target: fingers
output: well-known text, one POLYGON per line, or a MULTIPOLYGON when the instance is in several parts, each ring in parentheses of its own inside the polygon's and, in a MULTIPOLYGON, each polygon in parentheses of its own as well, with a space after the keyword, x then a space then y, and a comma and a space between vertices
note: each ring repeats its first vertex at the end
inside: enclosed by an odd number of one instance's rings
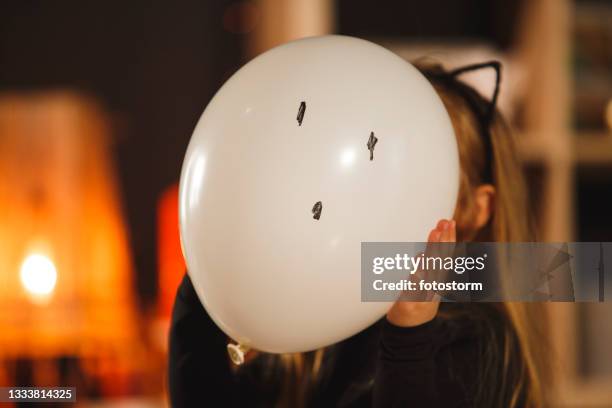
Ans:
POLYGON ((428 237, 428 242, 431 243, 436 242, 440 242, 441 234, 441 233, 437 228, 432 230, 431 230, 428 237))
POLYGON ((448 221, 443 219, 439 221, 434 229, 430 231, 428 238, 428 243, 425 253, 429 256, 435 256, 439 252, 440 246, 436 245, 430 245, 436 243, 445 242, 446 237, 448 228, 448 221))
POLYGON ((455 242, 456 238, 456 233, 455 222, 454 220, 446 221, 445 219, 443 226, 443 230, 441 234, 440 242, 455 242))
POLYGON ((428 242, 456 242, 456 222, 453 220, 447 220, 443 219, 439 221, 434 229, 430 231, 428 238, 428 242))

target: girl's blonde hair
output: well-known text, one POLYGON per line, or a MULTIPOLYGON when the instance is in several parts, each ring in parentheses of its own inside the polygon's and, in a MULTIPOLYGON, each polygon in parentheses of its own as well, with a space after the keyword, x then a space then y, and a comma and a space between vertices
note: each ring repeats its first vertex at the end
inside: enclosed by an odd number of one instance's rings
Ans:
MULTIPOLYGON (((488 135, 483 135, 477 117, 464 97, 450 87, 434 81, 433 85, 440 96, 449 114, 457 138, 461 169, 459 198, 454 216, 458 227, 458 240, 472 240, 484 242, 525 242, 535 240, 530 216, 526 185, 512 132, 500 113, 496 110, 488 127, 488 135), (492 184, 495 188, 491 217, 487 225, 477 232, 461 226, 469 226, 477 210, 474 192, 477 187, 489 181, 483 179, 488 162, 491 166, 492 184), (486 160, 486 146, 482 137, 490 137, 492 159, 486 160)), ((546 344, 547 334, 545 309, 542 303, 505 302, 493 304, 475 304, 469 309, 494 307, 498 314, 488 314, 489 319, 501 319, 501 330, 491 335, 501 341, 490 341, 481 366, 482 388, 479 392, 479 406, 530 407, 541 407, 546 405, 543 389, 549 380, 546 362, 546 344), (485 388, 485 384, 499 384, 499 386, 485 388), (498 344, 504 345, 500 350, 498 344)), ((426 74, 429 70, 442 71, 439 66, 420 69, 426 74)), ((488 103, 476 92, 472 90, 476 97, 481 99, 481 103, 488 103)), ((468 86, 460 82, 460 86, 468 86)))
MULTIPOLYGON (((486 149, 479 126, 478 119, 463 96, 451 88, 432 80, 434 86, 447 109, 457 138, 461 168, 459 196, 454 218, 457 222, 459 241, 472 240, 486 242, 523 242, 533 240, 528 209, 526 188, 512 133, 499 112, 495 112, 488 132, 491 139, 491 161, 486 160, 486 149), (461 227, 469 225, 477 209, 474 194, 476 188, 487 181, 483 179, 487 163, 491 163, 492 184, 495 188, 491 218, 485 227, 477 231, 461 227)), ((543 305, 539 303, 506 302, 502 303, 478 303, 461 305, 439 314, 441 318, 480 320, 486 337, 483 341, 478 383, 480 388, 477 392, 475 404, 479 407, 541 407, 546 405, 543 387, 547 384, 549 375, 545 368, 545 358, 546 320, 543 305)), ((319 378, 325 351, 323 349, 313 352, 277 356, 265 355, 267 367, 275 367, 283 373, 283 383, 278 406, 302 407, 310 390, 319 378)), ((420 70, 427 76, 428 72, 443 72, 439 66, 420 66, 420 70)), ((487 102, 472 89, 485 104, 487 102)))

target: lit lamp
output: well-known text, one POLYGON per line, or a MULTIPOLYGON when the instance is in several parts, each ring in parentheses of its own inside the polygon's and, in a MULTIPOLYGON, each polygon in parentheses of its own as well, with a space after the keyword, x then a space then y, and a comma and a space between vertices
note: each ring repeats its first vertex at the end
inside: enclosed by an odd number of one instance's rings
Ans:
POLYGON ((163 191, 158 201, 157 210, 158 264, 158 302, 154 336, 159 350, 165 350, 166 348, 172 310, 177 290, 186 271, 186 267, 181 248, 179 231, 178 208, 178 184, 173 184, 163 191))
POLYGON ((167 188, 161 196, 158 202, 158 263, 159 267, 158 276, 158 289, 159 293, 158 308, 158 316, 163 319, 170 320, 175 295, 181 280, 186 271, 186 267, 181 248, 179 232, 178 209, 178 185, 174 184, 167 188))
POLYGON ((137 330, 132 285, 132 267, 128 249, 126 228, 121 215, 118 190, 109 149, 109 133, 105 113, 91 100, 73 93, 56 92, 43 94, 7 94, 0 97, 0 358, 52 358, 60 356, 72 356, 86 359, 125 356, 127 361, 136 361, 134 354, 137 330))
POLYGON ((30 253, 25 258, 20 269, 20 276, 22 285, 34 299, 45 299, 51 295, 55 287, 57 279, 57 270, 52 260, 46 255, 38 253, 30 253))

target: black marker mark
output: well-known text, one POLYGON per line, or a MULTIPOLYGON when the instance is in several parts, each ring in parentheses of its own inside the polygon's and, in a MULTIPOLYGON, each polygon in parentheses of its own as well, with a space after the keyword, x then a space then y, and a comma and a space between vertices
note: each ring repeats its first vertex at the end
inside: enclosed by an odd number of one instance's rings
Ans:
POLYGON ((315 203, 312 209, 313 217, 314 219, 319 220, 321 215, 322 209, 322 203, 323 202, 319 201, 315 203))
POLYGON ((370 152, 370 161, 374 160, 373 159, 373 155, 375 146, 377 144, 378 140, 379 139, 374 136, 374 132, 372 131, 370 135, 366 146, 370 152))
POLYGON ((299 111, 298 109, 297 119, 299 126, 301 126, 304 116, 306 108, 306 104, 303 100, 300 104, 299 111))

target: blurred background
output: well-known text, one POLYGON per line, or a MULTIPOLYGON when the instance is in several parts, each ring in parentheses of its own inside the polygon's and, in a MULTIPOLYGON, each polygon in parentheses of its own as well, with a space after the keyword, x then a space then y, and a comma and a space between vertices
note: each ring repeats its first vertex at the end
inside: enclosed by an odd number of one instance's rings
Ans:
MULTIPOLYGON (((77 386, 80 406, 166 407, 165 367, 166 339, 174 293, 184 272, 177 227, 177 184, 184 152, 197 119, 219 86, 249 59, 278 44, 306 36, 337 33, 371 39, 410 60, 425 58, 451 67, 495 58, 504 62, 501 107, 517 131, 540 241, 612 241, 612 1, 587 0, 410 0, 394 1, 354 0, 206 0, 175 2, 149 1, 8 1, 0 3, 0 385, 77 386)), ((560 407, 612 407, 612 303, 594 304, 550 304, 551 347, 555 350, 555 382, 547 390, 560 407)), ((488 96, 493 90, 493 75, 485 71, 469 75, 468 80, 488 96)))

